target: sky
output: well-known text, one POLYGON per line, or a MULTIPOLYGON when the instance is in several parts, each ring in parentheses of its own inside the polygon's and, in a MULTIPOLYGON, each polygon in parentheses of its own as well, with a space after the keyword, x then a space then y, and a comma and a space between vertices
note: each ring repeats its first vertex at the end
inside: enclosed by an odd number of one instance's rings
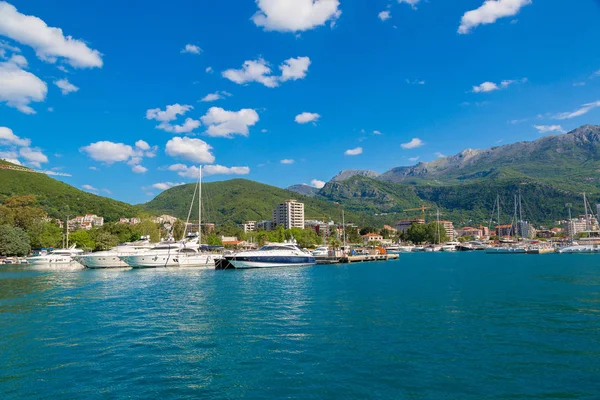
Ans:
POLYGON ((0 157, 35 169, 71 175, 54 177, 83 190, 135 204, 146 202, 171 186, 196 180, 202 164, 204 181, 244 178, 280 187, 303 183, 319 187, 343 169, 369 169, 380 172, 457 153, 467 148, 485 148, 567 132, 583 124, 600 124, 600 0, 525 0, 268 0, 172 1, 62 0, 0 0, 0 157))

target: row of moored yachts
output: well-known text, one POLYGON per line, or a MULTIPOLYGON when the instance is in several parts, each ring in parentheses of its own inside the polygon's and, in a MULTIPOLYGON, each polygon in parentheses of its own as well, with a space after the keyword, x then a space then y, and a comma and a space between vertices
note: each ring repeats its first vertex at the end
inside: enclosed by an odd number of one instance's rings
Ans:
POLYGON ((441 245, 416 246, 412 245, 408 246, 395 246, 387 248, 387 252, 391 254, 417 252, 428 252, 485 251, 486 254, 546 254, 550 253, 573 254, 600 254, 600 244, 594 243, 586 243, 585 240, 581 243, 573 242, 563 246, 554 246, 547 243, 537 242, 504 243, 500 244, 491 244, 481 241, 473 241, 461 243, 457 242, 451 242, 441 245))
POLYGON ((301 249, 295 243, 275 243, 264 246, 257 250, 236 252, 220 252, 213 248, 200 244, 197 237, 180 242, 170 241, 153 245, 146 241, 124 244, 106 251, 85 254, 82 250, 74 248, 54 250, 48 254, 27 258, 28 264, 42 266, 52 266, 67 265, 76 262, 87 268, 95 269, 110 268, 147 268, 186 267, 230 269, 265 268, 287 266, 310 266, 316 263, 315 256, 301 249))

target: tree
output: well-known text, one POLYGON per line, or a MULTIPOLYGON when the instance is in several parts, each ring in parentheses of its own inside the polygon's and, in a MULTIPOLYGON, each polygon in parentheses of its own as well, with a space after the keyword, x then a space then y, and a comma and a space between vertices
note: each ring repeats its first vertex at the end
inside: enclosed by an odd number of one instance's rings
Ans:
POLYGON ((119 244, 119 237, 108 232, 104 231, 98 231, 94 236, 95 250, 100 251, 107 250, 116 246, 119 244))
POLYGON ((177 241, 182 240, 184 235, 185 229, 185 224, 182 220, 177 219, 174 224, 172 230, 174 239, 177 241))
POLYGON ((61 245, 62 239, 62 230, 55 222, 37 222, 28 232, 30 238, 31 246, 34 248, 42 248, 57 247, 61 245))
POLYGON ((93 250, 95 247, 95 243, 91 238, 89 232, 84 230, 81 230, 74 232, 69 235, 69 244, 71 245, 75 244, 79 248, 87 250, 93 250))
POLYGON ((22 228, 16 228, 6 225, 2 225, 0 228, 0 254, 8 256, 24 256, 30 253, 31 248, 29 236, 27 234, 22 228))
POLYGON ((261 246, 265 245, 269 238, 269 235, 264 231, 260 231, 256 236, 257 243, 261 246))
POLYGON ((350 229, 346 230, 347 241, 354 244, 362 242, 362 238, 359 234, 358 230, 353 228, 348 228, 350 229))
POLYGON ((431 243, 440 243, 448 241, 448 237, 445 230, 444 226, 436 222, 432 222, 426 225, 427 237, 427 241, 431 243))
POLYGON ((333 248, 335 250, 339 248, 342 244, 342 242, 335 237, 331 236, 333 237, 329 237, 327 242, 329 247, 333 248))
POLYGON ((210 235, 205 236, 206 243, 210 246, 222 246, 222 241, 220 237, 213 233, 209 234, 210 235))
POLYGON ((406 234, 406 239, 411 242, 416 244, 425 242, 427 239, 427 226, 422 224, 413 224, 407 229, 406 234))
POLYGON ((369 233, 377 233, 379 232, 378 229, 377 229, 373 227, 365 227, 360 230, 360 236, 365 235, 369 233))

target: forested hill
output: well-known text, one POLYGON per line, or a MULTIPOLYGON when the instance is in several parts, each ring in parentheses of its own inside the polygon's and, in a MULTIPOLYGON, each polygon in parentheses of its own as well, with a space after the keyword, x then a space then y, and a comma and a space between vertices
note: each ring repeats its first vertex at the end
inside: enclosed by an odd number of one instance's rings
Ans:
MULTIPOLYGON (((97 214, 104 217, 106 221, 115 221, 122 217, 132 217, 140 214, 141 210, 134 206, 108 198, 85 192, 67 184, 40 173, 24 172, 4 169, 0 169, 0 204, 6 198, 14 196, 35 195, 37 204, 52 218, 63 218, 67 215, 75 216, 87 213, 97 214)), ((0 164, 5 165, 13 165, 1 159, 0 164)))

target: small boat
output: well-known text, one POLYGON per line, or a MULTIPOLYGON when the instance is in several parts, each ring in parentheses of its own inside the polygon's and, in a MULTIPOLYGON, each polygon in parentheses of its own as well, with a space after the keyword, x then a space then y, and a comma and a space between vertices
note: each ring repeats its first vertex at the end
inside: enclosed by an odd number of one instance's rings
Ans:
POLYGON ((330 255, 330 251, 328 246, 320 246, 311 252, 314 257, 327 257, 330 255))
POLYGON ((75 248, 75 244, 73 246, 67 249, 57 249, 50 252, 46 254, 27 258, 27 263, 36 266, 45 266, 64 265, 68 265, 75 262, 75 257, 83 253, 83 250, 75 248))
POLYGON ((272 243, 262 247, 258 250, 237 252, 229 255, 225 255, 224 262, 217 262, 217 269, 227 269, 231 268, 240 269, 263 268, 284 267, 302 267, 316 265, 316 258, 310 253, 303 251, 294 243, 272 243))
POLYGON ((426 248, 423 246, 415 246, 412 248, 412 252, 426 252, 426 248))

